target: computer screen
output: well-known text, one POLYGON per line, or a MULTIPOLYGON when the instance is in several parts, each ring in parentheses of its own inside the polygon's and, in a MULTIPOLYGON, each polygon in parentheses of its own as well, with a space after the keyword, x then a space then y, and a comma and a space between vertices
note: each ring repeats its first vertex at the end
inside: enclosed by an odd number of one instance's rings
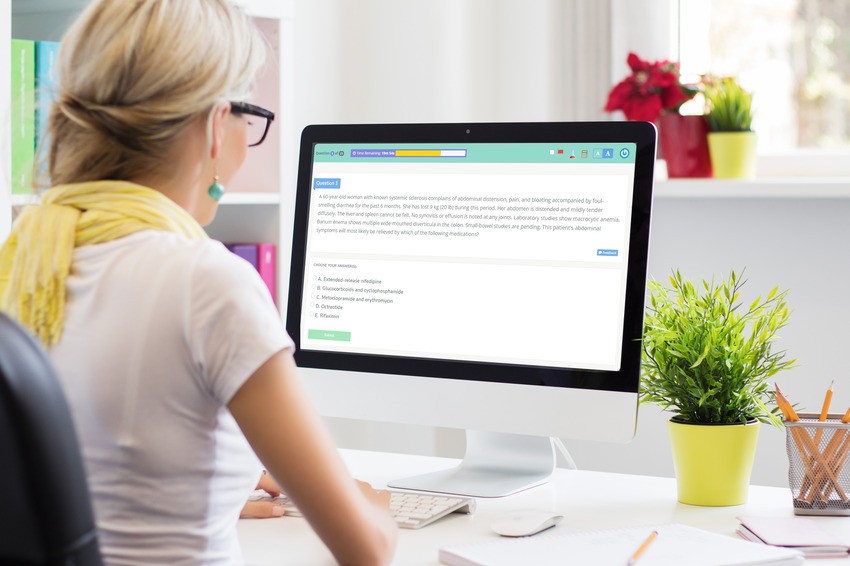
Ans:
POLYGON ((321 413, 336 416, 467 429, 467 455, 461 467, 434 480, 399 481, 395 486, 474 495, 503 495, 544 481, 555 465, 549 436, 628 442, 635 430, 656 130, 651 124, 632 122, 581 123, 415 124, 309 126, 303 131, 296 196, 287 327, 296 344, 296 361, 321 413))

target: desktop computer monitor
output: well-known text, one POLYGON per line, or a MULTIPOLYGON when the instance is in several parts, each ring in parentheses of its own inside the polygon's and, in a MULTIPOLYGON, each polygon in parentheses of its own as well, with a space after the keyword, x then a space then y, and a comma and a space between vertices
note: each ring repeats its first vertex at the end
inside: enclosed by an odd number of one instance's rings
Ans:
POLYGON ((459 468, 389 483, 393 487, 482 496, 502 496, 545 482, 556 466, 552 437, 627 442, 633 437, 636 423, 656 132, 652 124, 639 122, 589 122, 577 123, 384 124, 307 126, 302 134, 295 206, 293 243, 286 325, 296 345, 295 355, 303 379, 320 413, 328 416, 460 428, 467 430, 467 452, 459 468))

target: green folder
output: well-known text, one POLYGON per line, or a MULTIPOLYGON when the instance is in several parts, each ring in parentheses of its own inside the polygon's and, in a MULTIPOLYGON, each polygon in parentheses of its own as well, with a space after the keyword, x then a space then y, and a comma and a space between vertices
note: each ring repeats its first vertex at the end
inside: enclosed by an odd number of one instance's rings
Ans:
POLYGON ((34 108, 35 94, 35 42, 30 40, 11 39, 11 104, 11 128, 12 160, 11 164, 12 180, 12 194, 32 194, 32 179, 35 150, 34 108))

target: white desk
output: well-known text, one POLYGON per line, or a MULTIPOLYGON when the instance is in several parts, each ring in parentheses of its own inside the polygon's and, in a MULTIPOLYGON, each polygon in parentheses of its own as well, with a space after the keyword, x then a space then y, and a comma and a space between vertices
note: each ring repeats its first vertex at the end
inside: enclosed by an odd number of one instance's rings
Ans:
MULTIPOLYGON (((394 564, 402 566, 439 565, 438 550, 441 546, 499 537, 489 530, 490 519, 499 512, 524 508, 550 509, 566 516, 559 526, 535 536, 545 536, 569 531, 602 529, 650 524, 681 523, 736 537, 737 515, 793 516, 790 490, 782 488, 750 486, 748 504, 731 507, 697 507, 677 503, 675 479, 557 469, 550 483, 506 498, 479 499, 476 513, 470 516, 455 514, 419 530, 401 530, 394 564)), ((240 520, 238 529, 246 564, 253 565, 288 564, 302 566, 334 564, 332 556, 303 519, 283 517, 278 519, 240 520)), ((342 454, 354 476, 381 488, 391 479, 450 467, 456 462, 450 459, 348 450, 341 450, 342 454)), ((837 533, 850 543, 850 517, 814 517, 828 530, 837 533)), ((849 559, 820 559, 807 561, 818 566, 849 565, 849 559)))

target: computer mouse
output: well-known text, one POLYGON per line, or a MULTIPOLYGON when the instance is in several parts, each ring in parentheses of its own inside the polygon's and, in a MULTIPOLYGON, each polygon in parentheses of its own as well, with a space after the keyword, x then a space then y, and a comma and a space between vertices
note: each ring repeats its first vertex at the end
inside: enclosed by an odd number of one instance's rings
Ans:
POLYGON ((563 519, 563 516, 550 511, 534 510, 518 510, 500 514, 495 517, 491 523, 491 529, 499 535, 509 537, 520 537, 533 535, 556 525, 563 519))

